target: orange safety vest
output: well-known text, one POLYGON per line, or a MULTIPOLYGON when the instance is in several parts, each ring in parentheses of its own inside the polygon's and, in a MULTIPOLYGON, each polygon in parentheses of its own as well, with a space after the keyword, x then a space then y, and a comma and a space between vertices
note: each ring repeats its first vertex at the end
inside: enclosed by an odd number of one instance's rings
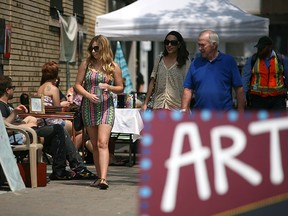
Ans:
POLYGON ((286 89, 284 85, 283 74, 284 74, 284 70, 283 66, 276 57, 276 53, 274 51, 274 56, 271 57, 270 62, 270 66, 268 69, 265 63, 264 59, 259 59, 258 57, 252 69, 251 82, 251 88, 250 93, 253 94, 259 95, 263 97, 272 96, 282 95, 286 93, 286 89))

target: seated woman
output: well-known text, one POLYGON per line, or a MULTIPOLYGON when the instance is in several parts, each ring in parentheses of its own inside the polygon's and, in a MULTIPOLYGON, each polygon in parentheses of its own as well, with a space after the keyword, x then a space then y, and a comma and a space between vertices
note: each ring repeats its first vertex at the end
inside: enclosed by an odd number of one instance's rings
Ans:
MULTIPOLYGON (((42 76, 40 86, 37 92, 38 95, 43 95, 44 97, 44 105, 47 106, 61 106, 60 103, 60 95, 58 87, 54 84, 57 84, 58 74, 58 66, 56 62, 52 61, 45 63, 42 68, 42 76)), ((47 118, 42 123, 38 123, 43 125, 45 124, 49 125, 56 124, 60 124, 68 131, 71 136, 72 134, 72 122, 68 120, 59 119, 47 118)))
POLYGON ((59 89, 60 101, 60 106, 64 108, 64 110, 68 110, 71 104, 71 103, 68 99, 66 95, 61 91, 59 85, 60 85, 60 81, 61 81, 59 76, 58 76, 55 82, 55 86, 59 89))

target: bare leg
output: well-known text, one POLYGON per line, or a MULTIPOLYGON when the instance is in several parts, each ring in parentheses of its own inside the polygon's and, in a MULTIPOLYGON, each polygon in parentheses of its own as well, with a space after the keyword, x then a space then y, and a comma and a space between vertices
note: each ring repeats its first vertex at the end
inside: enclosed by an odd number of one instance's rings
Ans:
POLYGON ((31 116, 28 116, 24 118, 23 121, 25 124, 21 125, 23 126, 32 127, 37 126, 37 119, 35 117, 31 116))
POLYGON ((70 135, 72 138, 72 122, 67 120, 65 120, 65 126, 64 127, 70 135))
POLYGON ((85 145, 88 150, 92 153, 93 153, 93 148, 92 144, 90 140, 89 140, 85 142, 85 145))
POLYGON ((82 133, 80 133, 76 135, 75 139, 75 143, 74 144, 77 150, 81 149, 82 145, 82 133))
POLYGON ((99 160, 99 153, 97 145, 98 141, 98 126, 94 126, 92 127, 87 127, 86 129, 90 139, 90 141, 93 147, 93 159, 97 175, 100 177, 100 172, 99 163, 98 158, 99 160))
POLYGON ((109 164, 117 162, 116 161, 116 159, 114 155, 115 150, 115 146, 116 138, 112 137, 110 137, 109 142, 109 164))
POLYGON ((108 171, 109 157, 109 152, 108 145, 111 132, 112 128, 111 125, 106 124, 102 124, 96 127, 92 127, 86 128, 93 146, 93 157, 97 173, 100 178, 100 185, 99 185, 101 188, 101 184, 107 184, 106 181, 108 171), (96 128, 96 133, 95 131, 96 128))

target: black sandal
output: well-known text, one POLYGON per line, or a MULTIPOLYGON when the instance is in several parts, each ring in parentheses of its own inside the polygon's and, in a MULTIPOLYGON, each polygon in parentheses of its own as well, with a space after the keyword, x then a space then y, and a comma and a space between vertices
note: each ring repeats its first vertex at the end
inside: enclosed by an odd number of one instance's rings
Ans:
POLYGON ((100 189, 105 190, 109 187, 108 183, 107 183, 106 179, 102 178, 101 177, 100 182, 98 186, 100 189))

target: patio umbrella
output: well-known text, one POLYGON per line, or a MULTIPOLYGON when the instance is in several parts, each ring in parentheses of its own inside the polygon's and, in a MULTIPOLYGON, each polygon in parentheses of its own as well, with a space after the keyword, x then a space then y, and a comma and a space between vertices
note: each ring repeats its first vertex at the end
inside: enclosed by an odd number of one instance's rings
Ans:
POLYGON ((117 41, 116 53, 115 54, 114 60, 119 66, 122 71, 122 77, 126 79, 125 84, 124 93, 127 94, 131 93, 133 90, 133 85, 130 74, 128 70, 127 64, 122 50, 121 45, 119 41, 117 41))

